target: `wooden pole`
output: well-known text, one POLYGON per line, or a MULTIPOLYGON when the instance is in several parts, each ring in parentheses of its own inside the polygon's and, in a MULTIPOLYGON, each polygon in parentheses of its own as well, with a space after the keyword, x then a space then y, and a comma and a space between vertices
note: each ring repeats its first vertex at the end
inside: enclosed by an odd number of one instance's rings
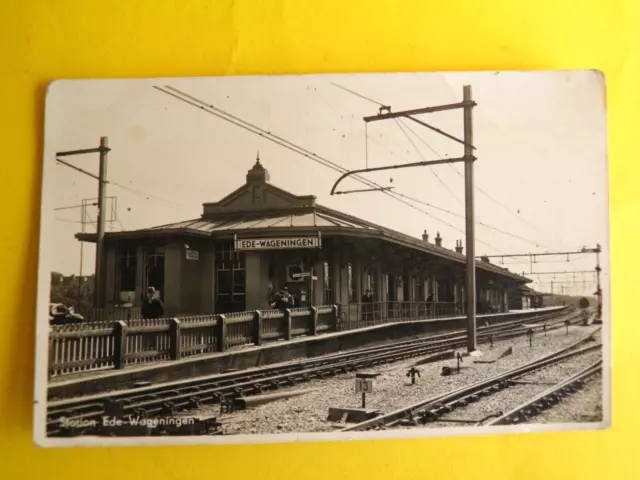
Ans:
POLYGON ((94 306, 100 308, 104 306, 104 272, 105 268, 104 261, 105 256, 104 247, 105 220, 106 216, 105 208, 106 200, 107 157, 108 149, 108 141, 107 137, 101 137, 100 142, 99 179, 98 194, 98 207, 96 247, 95 272, 94 306))
POLYGON ((474 207, 474 188, 473 165, 474 161, 473 152, 472 99, 471 86, 467 85, 463 87, 464 118, 465 166, 465 212, 466 234, 466 278, 467 322, 467 348, 469 352, 476 351, 476 283, 475 260, 475 230, 474 207))

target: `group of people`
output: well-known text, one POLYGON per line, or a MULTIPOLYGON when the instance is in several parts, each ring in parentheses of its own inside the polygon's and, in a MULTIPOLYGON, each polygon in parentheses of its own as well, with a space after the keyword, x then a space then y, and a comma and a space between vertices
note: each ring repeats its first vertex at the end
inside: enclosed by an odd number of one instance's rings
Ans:
POLYGON ((308 306, 306 295, 306 293, 303 289, 297 297, 290 292, 287 286, 270 296, 269 302, 270 306, 277 309, 283 309, 308 306))
POLYGON ((74 311, 73 307, 68 307, 62 304, 51 304, 50 307, 49 317, 49 321, 50 325, 62 325, 75 324, 80 323, 84 321, 84 317, 78 314, 74 311))

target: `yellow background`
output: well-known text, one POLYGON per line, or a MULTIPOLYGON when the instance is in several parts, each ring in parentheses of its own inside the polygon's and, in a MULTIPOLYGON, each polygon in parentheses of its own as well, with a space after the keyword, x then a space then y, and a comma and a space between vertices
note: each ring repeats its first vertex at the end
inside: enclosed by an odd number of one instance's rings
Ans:
POLYGON ((634 213, 640 211, 640 197, 636 179, 640 171, 637 142, 640 80, 640 3, 636 0, 456 0, 377 1, 373 0, 296 1, 134 0, 0 0, 0 205, 2 209, 0 233, 0 434, 0 468, 8 479, 29 478, 245 478, 316 479, 325 478, 639 478, 640 451, 637 446, 640 354, 635 338, 640 332, 632 292, 637 284, 639 226, 634 213), (33 447, 31 430, 34 321, 44 96, 46 83, 56 78, 127 77, 296 73, 493 69, 578 69, 600 69, 606 73, 610 144, 612 274, 613 280, 614 398, 613 429, 606 432, 513 435, 461 438, 287 445, 44 450, 33 447))

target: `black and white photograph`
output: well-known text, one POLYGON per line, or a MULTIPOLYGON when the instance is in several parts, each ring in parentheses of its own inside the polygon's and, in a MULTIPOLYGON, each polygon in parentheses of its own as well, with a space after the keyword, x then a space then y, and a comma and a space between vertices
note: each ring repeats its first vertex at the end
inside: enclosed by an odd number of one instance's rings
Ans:
POLYGON ((610 272, 605 79, 598 71, 577 71, 344 74, 93 80, 57 80, 49 85, 46 101, 38 281, 34 437, 39 446, 81 446, 298 442, 606 429, 611 424, 610 272))

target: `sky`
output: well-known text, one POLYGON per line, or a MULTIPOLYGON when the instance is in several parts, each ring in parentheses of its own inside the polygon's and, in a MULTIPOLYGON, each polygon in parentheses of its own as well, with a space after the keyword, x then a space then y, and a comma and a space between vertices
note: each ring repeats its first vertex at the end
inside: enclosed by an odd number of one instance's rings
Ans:
MULTIPOLYGON (((116 220, 108 224, 108 230, 131 230, 200 217, 203 202, 217 201, 241 185, 258 154, 274 185, 298 195, 316 195, 317 203, 419 238, 425 229, 432 239, 439 232, 444 246, 453 249, 457 240, 464 240, 464 184, 462 163, 365 174, 368 179, 391 189, 413 208, 380 192, 330 196, 330 190, 340 173, 152 87, 168 85, 283 138, 347 169, 370 167, 462 156, 464 146, 406 119, 365 123, 362 117, 378 114, 378 102, 398 111, 462 101, 463 85, 470 85, 476 106, 473 111, 476 233, 476 255, 571 251, 602 244, 605 282, 608 274, 608 193, 604 80, 592 71, 565 71, 561 72, 512 72, 236 77, 135 80, 60 80, 49 86, 46 105, 41 255, 55 272, 80 274, 80 244, 73 235, 81 230, 81 201, 97 197, 97 180, 56 162, 54 152, 97 147, 101 136, 109 137, 107 197, 116 196, 116 220)), ((528 260, 509 258, 491 260, 534 280, 533 288, 557 293, 590 294, 595 291, 594 274, 529 274, 533 272, 594 271, 595 259, 592 254, 573 257, 547 257, 530 266, 528 260)), ((416 117, 458 138, 464 134, 461 109, 416 117)), ((98 155, 67 157, 67 161, 91 173, 98 173, 98 155)), ((83 249, 82 274, 93 273, 95 248, 89 243, 83 249)), ((353 180, 345 180, 338 190, 367 188, 353 180)), ((96 221, 96 207, 89 207, 87 220, 96 221)), ((95 225, 86 225, 87 231, 95 231, 95 225)))

